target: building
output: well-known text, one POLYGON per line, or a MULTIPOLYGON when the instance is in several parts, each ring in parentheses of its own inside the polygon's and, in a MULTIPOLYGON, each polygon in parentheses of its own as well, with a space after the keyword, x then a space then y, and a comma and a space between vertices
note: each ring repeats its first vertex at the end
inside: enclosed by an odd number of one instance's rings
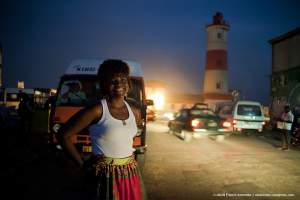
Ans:
POLYGON ((202 96, 205 103, 209 104, 210 107, 215 107, 215 104, 219 102, 232 101, 232 96, 229 91, 228 86, 228 76, 227 53, 227 33, 230 27, 228 23, 223 19, 223 13, 217 12, 213 17, 213 22, 206 26, 207 38, 206 61, 204 77, 203 91, 202 96))
POLYGON ((177 93, 173 93, 167 90, 166 84, 160 82, 146 81, 146 92, 147 98, 154 100, 154 109, 160 111, 177 111, 182 108, 192 107, 196 103, 207 103, 211 109, 215 109, 217 105, 226 102, 231 102, 240 98, 241 91, 235 90, 229 91, 228 80, 227 49, 227 33, 230 27, 228 23, 223 18, 223 13, 217 12, 213 17, 213 22, 206 26, 207 38, 206 60, 204 77, 203 78, 203 89, 202 93, 197 94, 177 93))
POLYGON ((284 104, 290 103, 293 107, 300 106, 300 27, 295 29, 281 35, 270 40, 269 41, 272 47, 272 68, 270 90, 271 104, 271 116, 276 117, 282 112, 284 104))

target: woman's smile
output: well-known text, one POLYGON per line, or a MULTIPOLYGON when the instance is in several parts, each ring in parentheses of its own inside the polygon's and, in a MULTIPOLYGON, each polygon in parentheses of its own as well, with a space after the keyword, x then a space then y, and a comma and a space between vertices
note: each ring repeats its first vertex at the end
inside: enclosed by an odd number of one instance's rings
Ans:
POLYGON ((126 95, 126 94, 128 90, 128 80, 126 76, 122 75, 118 75, 114 77, 111 82, 111 92, 115 94, 122 95, 126 95))
POLYGON ((117 92, 118 93, 125 93, 123 92, 127 89, 120 87, 114 87, 113 91, 117 92))

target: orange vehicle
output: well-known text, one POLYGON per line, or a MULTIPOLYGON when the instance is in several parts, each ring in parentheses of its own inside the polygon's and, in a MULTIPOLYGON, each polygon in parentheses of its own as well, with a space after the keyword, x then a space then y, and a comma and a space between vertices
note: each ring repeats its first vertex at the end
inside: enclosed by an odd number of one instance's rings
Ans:
MULTIPOLYGON (((79 59, 73 61, 67 69, 65 73, 61 78, 58 87, 56 101, 51 111, 51 126, 50 137, 51 143, 58 149, 62 149, 58 140, 61 137, 57 134, 59 129, 69 118, 82 109, 97 102, 102 98, 100 90, 99 78, 97 77, 98 70, 103 61, 99 59, 79 59)), ((130 81, 131 87, 126 100, 129 104, 133 104, 141 109, 142 123, 141 127, 138 127, 138 131, 137 135, 134 139, 134 148, 136 149, 136 153, 143 153, 146 148, 146 113, 147 105, 152 105, 154 101, 146 100, 145 93, 143 75, 140 64, 136 62, 124 60, 128 65, 130 69, 130 81)), ((72 139, 79 151, 84 154, 92 153, 90 137, 87 129, 75 135, 72 139)))

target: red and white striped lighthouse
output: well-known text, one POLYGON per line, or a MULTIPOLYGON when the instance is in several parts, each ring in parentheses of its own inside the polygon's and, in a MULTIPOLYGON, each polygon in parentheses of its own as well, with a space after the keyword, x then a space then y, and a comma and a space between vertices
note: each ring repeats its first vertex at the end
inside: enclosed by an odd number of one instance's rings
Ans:
POLYGON ((225 21, 223 17, 222 13, 218 12, 213 16, 213 22, 206 26, 207 38, 206 62, 205 69, 203 89, 203 100, 210 105, 214 106, 216 102, 229 101, 232 99, 231 95, 228 91, 228 76, 227 53, 227 33, 230 27, 225 21))

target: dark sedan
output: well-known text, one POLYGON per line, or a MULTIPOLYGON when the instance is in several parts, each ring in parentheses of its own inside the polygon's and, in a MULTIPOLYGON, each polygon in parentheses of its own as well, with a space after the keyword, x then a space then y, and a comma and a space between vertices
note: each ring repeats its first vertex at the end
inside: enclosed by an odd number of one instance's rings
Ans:
POLYGON ((0 132, 4 134, 10 133, 8 134, 17 133, 20 131, 21 125, 20 127, 21 123, 20 118, 17 111, 14 107, 10 107, 0 106, 0 132))
POLYGON ((191 108, 193 109, 181 109, 176 115, 174 120, 170 120, 168 124, 169 132, 176 134, 183 138, 184 140, 188 140, 192 137, 200 137, 204 135, 218 135, 230 132, 232 130, 232 126, 231 122, 225 120, 216 115, 212 110, 208 109, 197 109, 191 108))

